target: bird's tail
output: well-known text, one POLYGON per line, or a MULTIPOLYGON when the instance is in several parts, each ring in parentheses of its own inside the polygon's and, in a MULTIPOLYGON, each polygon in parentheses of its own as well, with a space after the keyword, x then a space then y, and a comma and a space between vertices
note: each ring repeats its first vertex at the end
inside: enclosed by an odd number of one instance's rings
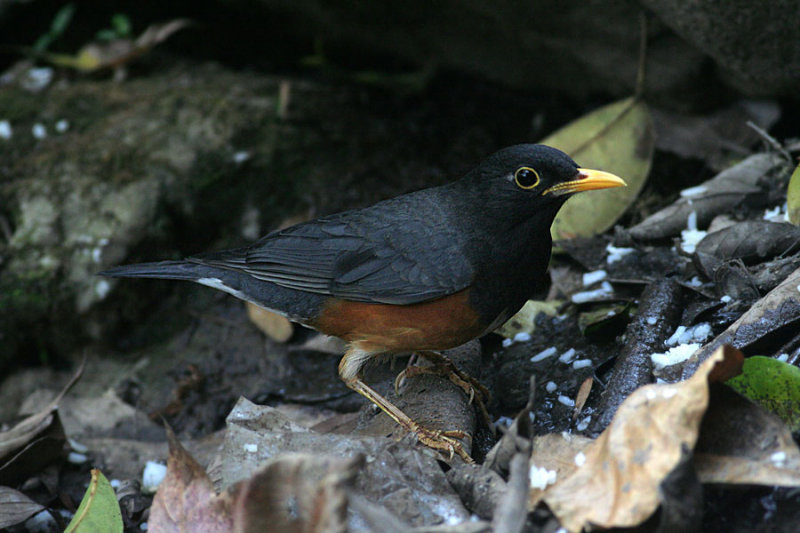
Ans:
POLYGON ((219 269, 201 264, 187 261, 165 261, 161 262, 155 262, 126 265, 114 267, 98 273, 98 275, 108 277, 131 278, 154 278, 196 281, 205 277, 211 276, 215 276, 219 269))

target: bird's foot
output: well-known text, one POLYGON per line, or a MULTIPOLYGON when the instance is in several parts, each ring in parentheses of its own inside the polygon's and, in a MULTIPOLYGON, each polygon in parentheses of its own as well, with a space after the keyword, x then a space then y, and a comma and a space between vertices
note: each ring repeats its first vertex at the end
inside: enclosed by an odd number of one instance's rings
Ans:
POLYGON ((449 455, 449 459, 452 460, 455 454, 459 455, 463 461, 469 464, 474 464, 474 461, 465 450, 461 440, 471 440, 471 436, 466 432, 458 430, 440 430, 430 429, 413 421, 409 428, 401 423, 404 428, 415 435, 419 442, 431 448, 445 453, 449 455))
POLYGON ((433 366, 409 365, 397 375, 394 383, 395 393, 399 395, 399 391, 406 379, 418 375, 430 374, 446 376, 449 380, 460 388, 467 394, 470 404, 475 403, 486 426, 492 429, 492 424, 486 406, 491 397, 490 392, 476 379, 458 369, 452 361, 445 356, 436 352, 425 351, 418 354, 433 363, 433 366))

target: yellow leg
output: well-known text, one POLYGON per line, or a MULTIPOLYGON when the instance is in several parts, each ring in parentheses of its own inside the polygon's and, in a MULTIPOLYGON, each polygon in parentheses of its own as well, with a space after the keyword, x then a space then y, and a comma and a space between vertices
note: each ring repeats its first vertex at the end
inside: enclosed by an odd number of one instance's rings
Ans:
POLYGON ((385 413, 408 432, 415 434, 421 443, 431 448, 448 453, 451 459, 456 453, 467 463, 474 462, 458 439, 471 439, 470 435, 463 431, 457 430, 446 431, 429 429, 416 422, 397 407, 361 380, 358 375, 360 369, 368 359, 376 354, 352 348, 343 357, 339 365, 339 373, 346 385, 366 398, 381 409, 385 413))

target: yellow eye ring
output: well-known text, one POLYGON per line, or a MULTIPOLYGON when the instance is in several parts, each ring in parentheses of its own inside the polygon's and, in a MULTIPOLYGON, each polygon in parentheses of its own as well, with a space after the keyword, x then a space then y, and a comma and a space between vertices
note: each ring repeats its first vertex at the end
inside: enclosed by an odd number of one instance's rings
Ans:
POLYGON ((535 188, 540 183, 540 177, 538 173, 535 169, 528 167, 522 167, 517 169, 514 176, 515 183, 521 188, 527 190, 535 188))

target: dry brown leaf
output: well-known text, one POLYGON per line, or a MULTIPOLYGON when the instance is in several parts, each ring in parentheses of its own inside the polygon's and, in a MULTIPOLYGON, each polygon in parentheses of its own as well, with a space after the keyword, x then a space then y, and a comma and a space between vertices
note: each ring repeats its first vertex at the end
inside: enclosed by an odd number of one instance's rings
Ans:
POLYGON ((688 381, 675 384, 654 384, 640 388, 624 401, 611 424, 585 452, 586 463, 563 481, 558 482, 547 490, 543 499, 567 530, 576 532, 590 526, 609 527, 632 527, 642 523, 654 513, 662 502, 661 485, 694 446, 709 399, 709 383, 731 377, 740 371, 743 358, 741 352, 729 347, 722 347, 709 358, 688 381))
POLYGON ((362 461, 361 457, 349 460, 327 455, 316 456, 308 454, 286 454, 269 461, 251 478, 238 485, 238 493, 234 509, 235 532, 316 533, 345 533, 347 529, 348 487, 352 484, 362 461))
POLYGON ((269 311, 250 302, 245 302, 249 319, 260 331, 272 339, 279 342, 286 342, 291 338, 294 329, 292 323, 286 318, 276 313, 269 311))
POLYGON ((44 408, 20 421, 10 429, 0 433, 0 485, 15 485, 30 475, 37 472, 62 453, 66 438, 58 412, 58 406, 64 396, 81 377, 84 369, 85 359, 72 378, 57 396, 44 408))
POLYGON ((329 455, 291 454, 282 455, 268 461, 248 479, 241 481, 218 495, 207 473, 181 445, 172 431, 166 428, 170 450, 167 475, 157 491, 151 510, 149 525, 151 530, 161 532, 254 532, 269 531, 275 533, 342 533, 346 532, 347 490, 363 461, 361 457, 345 459, 329 455))
MULTIPOLYGON (((585 460, 585 449, 595 441, 587 437, 565 433, 554 433, 536 437, 533 442, 533 447, 530 462, 531 468, 542 468, 555 472, 555 480, 565 479, 573 473, 585 460)), ((536 487, 532 487, 529 494, 529 509, 534 509, 547 491, 536 487)))
POLYGON ((44 506, 37 503, 24 494, 9 487, 0 486, 0 529, 7 528, 21 523, 40 511, 44 510, 44 506))
POLYGON ((777 416, 726 386, 716 385, 712 388, 709 407, 703 422, 695 452, 695 466, 699 479, 705 483, 717 483, 776 486, 800 486, 800 452, 787 425, 777 416))
POLYGON ((212 484, 205 471, 182 446, 171 429, 167 428, 167 434, 170 450, 167 465, 167 473, 156 494, 150 512, 149 529, 160 533, 202 531, 207 533, 228 532, 233 531, 232 502, 231 492, 227 492, 217 495, 212 484))

